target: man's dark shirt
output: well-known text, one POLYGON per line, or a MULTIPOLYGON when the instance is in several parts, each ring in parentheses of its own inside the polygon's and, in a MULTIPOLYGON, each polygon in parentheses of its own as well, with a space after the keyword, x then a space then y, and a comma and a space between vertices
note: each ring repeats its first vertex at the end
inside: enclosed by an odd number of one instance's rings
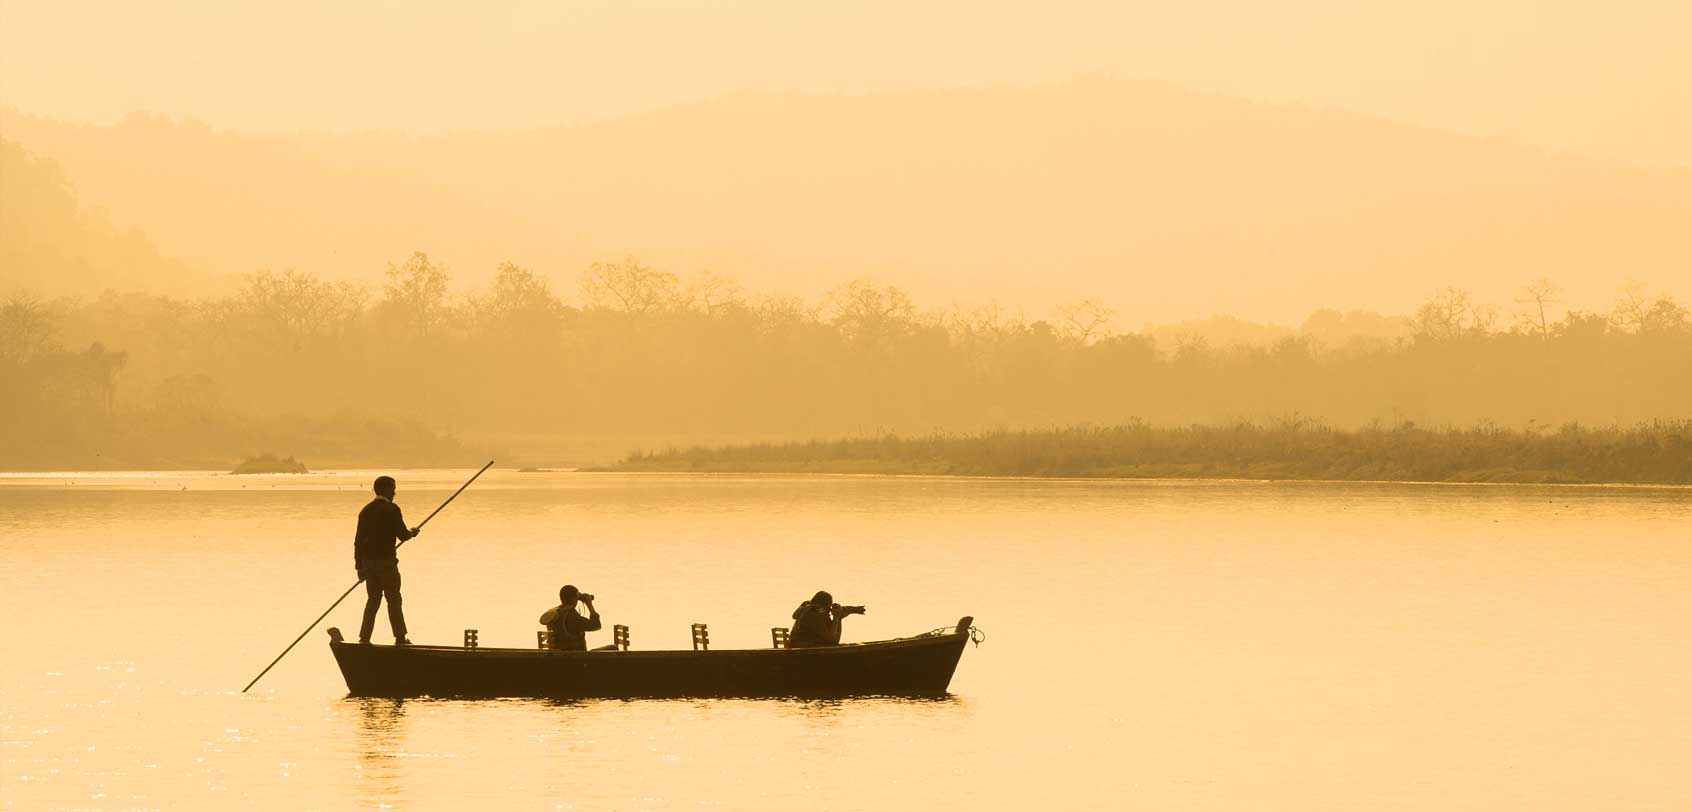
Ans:
POLYGON ((398 541, 408 540, 414 536, 407 527, 399 506, 386 498, 377 496, 359 512, 355 541, 355 562, 389 562, 398 561, 395 549, 398 541))
POLYGON ((575 607, 565 607, 560 605, 543 614, 541 621, 550 631, 550 648, 555 650, 576 651, 586 651, 585 633, 602 629, 600 615, 590 608, 590 615, 584 618, 575 607))

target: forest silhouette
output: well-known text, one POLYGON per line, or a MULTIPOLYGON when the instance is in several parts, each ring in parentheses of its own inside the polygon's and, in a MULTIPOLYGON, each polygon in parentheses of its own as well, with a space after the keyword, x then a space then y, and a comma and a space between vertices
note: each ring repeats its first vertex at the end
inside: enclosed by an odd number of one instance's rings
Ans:
MULTIPOLYGON (((1265 343, 1215 343, 1196 333, 1167 338, 1113 329, 1110 309, 1086 300, 1034 321, 997 306, 952 311, 924 310, 899 288, 858 279, 817 300, 748 293, 730 279, 708 273, 686 279, 631 258, 589 266, 570 297, 522 266, 502 265, 489 286, 455 294, 449 270, 421 252, 390 266, 380 291, 296 271, 254 273, 231 295, 198 299, 111 291, 91 299, 11 298, 0 307, 0 455, 10 468, 216 467, 265 450, 291 454, 311 465, 460 463, 472 446, 529 465, 604 465, 637 448, 907 435, 913 459, 942 459, 915 437, 978 433, 997 455, 1016 448, 1004 431, 1054 428, 1058 446, 1099 427, 1120 426, 1116 448, 1148 448, 1145 432, 1211 425, 1146 457, 1086 462, 1089 472, 1179 474, 1239 440, 1243 460, 1276 443, 1289 475, 1313 468, 1390 475, 1394 469, 1334 461, 1320 446, 1346 443, 1354 428, 1399 441, 1403 455, 1444 444, 1485 448, 1494 436, 1587 438, 1556 453, 1608 455, 1595 477, 1670 480, 1641 448, 1687 443, 1686 404, 1692 403, 1692 320, 1676 300, 1627 286, 1603 312, 1567 310, 1551 282, 1534 282, 1506 309, 1484 306, 1456 288, 1437 291, 1407 317, 1318 310, 1297 330, 1265 343), (1481 429, 1451 432, 1415 431, 1417 426, 1481 429), (1241 421, 1263 424, 1241 435, 1241 421)), ((1027 459, 1002 461, 999 472, 1070 472, 1029 447, 1027 459)), ((1551 471, 1550 456, 1518 459, 1509 454, 1495 464, 1551 471)), ((660 458, 635 456, 628 465, 656 467, 660 458)), ((955 470, 988 472, 989 465, 960 464, 955 470)), ((1552 471, 1540 479, 1591 479, 1552 471)))
MULTIPOLYGON (((682 275, 636 258, 458 270, 421 251, 387 266, 328 261, 318 270, 217 274, 184 262, 80 199, 64 166, 0 139, 0 381, 0 468, 195 468, 226 470, 258 454, 290 455, 309 467, 447 465, 488 452, 514 465, 757 470, 942 470, 951 472, 1683 481, 1685 469, 1652 456, 1683 447, 1692 394, 1692 332, 1685 307, 1671 296, 1580 263, 1587 292, 1595 275, 1617 279, 1614 299, 1566 296, 1554 281, 1523 276, 1508 301, 1494 304, 1427 279, 1468 278, 1484 264, 1489 290, 1513 267, 1552 272, 1514 252, 1507 268, 1466 253, 1438 275, 1356 266, 1352 274, 1402 290, 1415 279, 1426 300, 1404 299, 1405 315, 1321 308, 1293 327, 1219 316, 1125 330, 1115 306, 1141 313, 1183 312, 1163 297, 1191 296, 1163 285, 1164 274, 1081 273, 1102 287, 1045 307, 1013 291, 1075 291, 1025 267, 1009 287, 981 276, 982 295, 1011 295, 1017 303, 932 307, 886 279, 851 278, 810 297, 762 292, 710 271, 682 275)), ((221 207, 216 189, 238 189, 229 216, 251 228, 324 232, 303 200, 271 200, 257 190, 316 195, 326 205, 381 210, 388 195, 430 197, 388 175, 345 175, 325 165, 289 186, 202 175, 207 194, 155 207, 191 219, 221 207), (369 197, 338 198, 349 178, 366 178, 369 197)), ((102 146, 155 144, 170 161, 119 160, 137 200, 162 188, 142 170, 184 172, 183 149, 198 143, 232 173, 304 171, 295 147, 276 146, 273 166, 262 143, 190 126, 140 123, 53 133, 87 169, 102 146)), ((1083 84, 1074 99, 1045 90, 966 99, 987 124, 1006 119, 1000 102, 1053 104, 1072 119, 1080 101, 1108 91, 1214 111, 1239 106, 1139 88, 1083 84)), ((1649 228, 1650 241, 1602 240, 1672 264, 1675 254, 1654 249, 1678 207, 1638 220, 1616 208, 1605 217, 1649 228)), ((326 256, 409 232, 348 228, 312 242, 326 256)), ((212 217, 177 235, 176 246, 202 235, 232 251, 258 251, 212 217)), ((455 231, 495 252, 499 232, 445 212, 424 231, 455 231)), ((1652 200, 1674 188, 1625 171, 1625 200, 1652 200)), ((676 115, 727 116, 713 132, 734 132, 745 105, 676 115)), ((1222 277, 1272 274, 1273 266, 1214 266, 1222 277)), ((617 134, 651 133, 639 119, 612 127, 617 134)), ((788 277, 827 276, 793 264, 788 277)), ((602 127, 570 136, 609 139, 602 127)), ((625 227, 665 231, 631 217, 625 227)), ((942 154, 938 128, 926 154, 942 154)), ((918 99, 863 101, 877 108, 918 99)), ((1283 281, 1280 299, 1302 289, 1283 281)))

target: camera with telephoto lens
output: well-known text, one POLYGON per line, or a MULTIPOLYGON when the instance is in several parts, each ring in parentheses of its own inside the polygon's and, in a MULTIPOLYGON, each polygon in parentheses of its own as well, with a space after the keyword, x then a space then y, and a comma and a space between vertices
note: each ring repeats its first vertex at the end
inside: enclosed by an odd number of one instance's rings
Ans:
POLYGON ((849 606, 836 604, 832 607, 836 615, 865 614, 867 609, 863 606, 849 606))
POLYGON ((589 593, 582 592, 578 594, 578 599, 583 602, 591 603, 595 600, 595 596, 589 593))

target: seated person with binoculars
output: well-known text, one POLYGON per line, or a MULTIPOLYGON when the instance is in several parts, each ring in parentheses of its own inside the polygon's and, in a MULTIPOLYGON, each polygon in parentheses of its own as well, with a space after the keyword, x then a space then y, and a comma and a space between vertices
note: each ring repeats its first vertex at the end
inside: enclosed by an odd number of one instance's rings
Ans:
POLYGON ((795 622, 789 634, 788 648, 795 648, 838 645, 841 637, 841 622, 848 615, 865 613, 865 606, 843 606, 834 602, 831 594, 826 591, 819 591, 811 600, 800 604, 792 616, 795 622))
POLYGON ((564 585, 559 592, 560 605, 548 610, 539 618, 539 622, 550 630, 549 648, 554 650, 575 651, 587 651, 585 633, 602 629, 600 616, 594 607, 594 595, 581 592, 575 585, 564 585), (579 612, 578 603, 585 604, 589 614, 585 617, 579 612))

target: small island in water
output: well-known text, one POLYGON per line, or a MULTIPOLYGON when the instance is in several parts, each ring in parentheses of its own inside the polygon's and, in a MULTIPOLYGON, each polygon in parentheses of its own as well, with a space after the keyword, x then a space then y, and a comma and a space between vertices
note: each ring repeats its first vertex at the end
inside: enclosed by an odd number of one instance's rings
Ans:
POLYGON ((272 453, 267 453, 254 457, 248 458, 229 472, 237 475, 244 474, 304 474, 309 472, 305 465, 292 457, 280 458, 272 453))

